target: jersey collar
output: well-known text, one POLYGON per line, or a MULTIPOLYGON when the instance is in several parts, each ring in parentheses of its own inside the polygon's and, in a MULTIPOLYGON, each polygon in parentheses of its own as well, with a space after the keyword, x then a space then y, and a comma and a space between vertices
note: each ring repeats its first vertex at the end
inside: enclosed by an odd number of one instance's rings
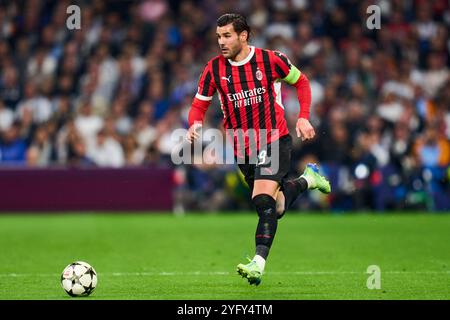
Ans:
POLYGON ((229 63, 233 66, 241 66, 245 64, 251 60, 253 56, 255 51, 255 47, 254 46, 250 46, 250 52, 246 58, 238 62, 233 61, 229 59, 228 58, 229 63))

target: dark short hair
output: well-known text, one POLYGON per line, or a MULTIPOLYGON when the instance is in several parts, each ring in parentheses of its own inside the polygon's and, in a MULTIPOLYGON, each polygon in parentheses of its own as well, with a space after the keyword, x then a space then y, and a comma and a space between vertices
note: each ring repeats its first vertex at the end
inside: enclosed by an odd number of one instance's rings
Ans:
POLYGON ((250 27, 247 23, 246 18, 240 14, 232 13, 226 13, 228 14, 224 14, 218 18, 217 22, 217 26, 221 27, 229 24, 232 23, 234 30, 239 34, 243 31, 247 31, 248 34, 247 41, 249 40, 251 31, 250 27))

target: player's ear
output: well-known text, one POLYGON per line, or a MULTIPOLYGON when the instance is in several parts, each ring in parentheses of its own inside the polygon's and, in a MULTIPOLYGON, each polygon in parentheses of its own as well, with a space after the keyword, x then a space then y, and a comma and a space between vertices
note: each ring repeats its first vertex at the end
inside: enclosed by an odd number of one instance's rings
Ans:
POLYGON ((247 41, 248 39, 248 33, 245 29, 244 31, 242 31, 239 35, 241 42, 247 41))

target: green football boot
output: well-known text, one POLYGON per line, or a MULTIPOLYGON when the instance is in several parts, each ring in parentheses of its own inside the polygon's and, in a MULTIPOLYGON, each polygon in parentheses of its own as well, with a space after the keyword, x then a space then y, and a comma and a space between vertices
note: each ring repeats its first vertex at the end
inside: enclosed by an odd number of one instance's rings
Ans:
POLYGON ((257 286, 261 283, 261 279, 263 274, 263 272, 258 266, 255 261, 252 261, 247 264, 239 264, 237 267, 237 271, 242 277, 247 279, 250 285, 255 284, 253 285, 257 286))
POLYGON ((312 163, 308 163, 302 175, 300 176, 303 177, 308 183, 308 189, 317 189, 323 193, 327 194, 331 192, 331 187, 329 181, 323 176, 319 174, 319 169, 317 165, 312 163))

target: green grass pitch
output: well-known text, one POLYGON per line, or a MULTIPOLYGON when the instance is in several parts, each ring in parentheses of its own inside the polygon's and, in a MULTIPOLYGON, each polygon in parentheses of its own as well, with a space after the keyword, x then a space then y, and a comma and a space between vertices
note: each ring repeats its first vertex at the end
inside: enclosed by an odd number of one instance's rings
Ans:
POLYGON ((288 212, 280 222, 261 286, 251 286, 235 272, 236 265, 254 254, 254 235, 257 218, 255 213, 191 214, 179 218, 170 214, 132 214, 110 213, 0 215, 0 299, 149 299, 153 300, 228 299, 234 300, 325 299, 450 299, 450 214, 385 214, 296 214, 288 212), (61 288, 59 278, 64 267, 75 260, 82 260, 92 264, 98 273, 99 283, 93 294, 85 298, 71 298, 61 288), (369 265, 378 265, 381 271, 381 289, 369 290, 366 285, 369 276, 366 272, 369 265))

